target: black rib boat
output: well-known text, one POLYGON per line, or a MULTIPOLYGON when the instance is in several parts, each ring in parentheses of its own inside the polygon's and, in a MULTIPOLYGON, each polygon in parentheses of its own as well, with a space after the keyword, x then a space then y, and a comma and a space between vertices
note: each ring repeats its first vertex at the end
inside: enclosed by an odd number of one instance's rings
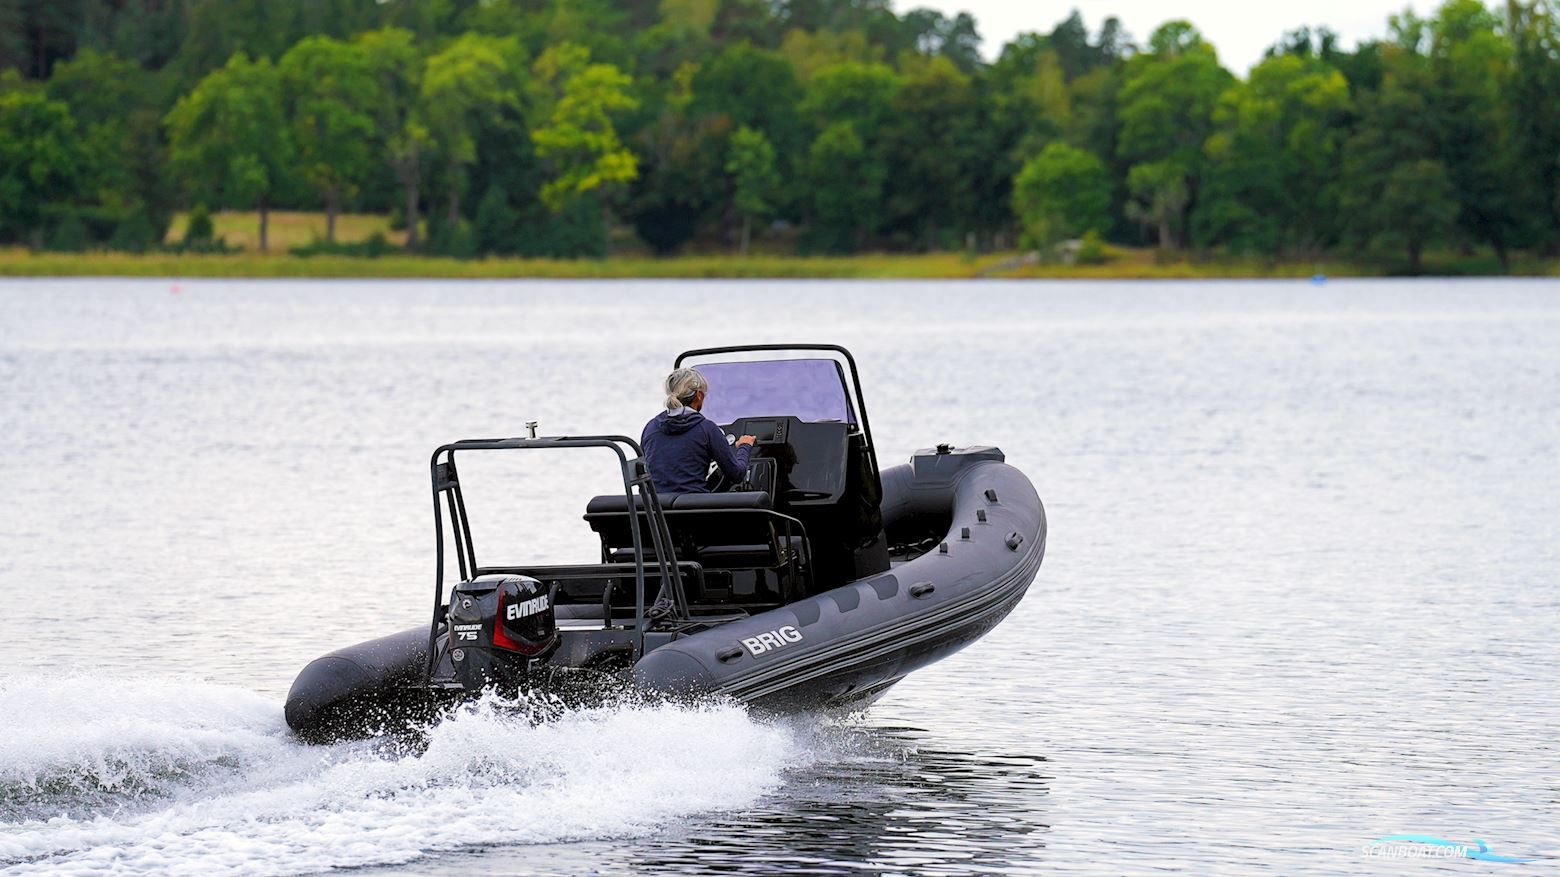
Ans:
POLYGON ((439 447, 430 461, 437 535, 434 605, 431 623, 319 657, 302 670, 286 698, 286 722, 305 739, 324 740, 361 734, 398 710, 445 703, 491 688, 503 693, 631 687, 670 696, 723 696, 777 711, 827 707, 874 699, 910 672, 952 654, 998 624, 1022 597, 1041 565, 1047 536, 1044 509, 1030 481, 994 447, 937 447, 915 452, 908 464, 879 470, 854 358, 835 345, 753 345, 685 351, 675 365, 693 362, 719 391, 703 411, 729 434, 758 437, 743 482, 729 485, 713 471, 710 493, 661 496, 654 493, 639 444, 624 436, 542 437, 461 441, 439 447), (623 493, 591 498, 583 520, 600 538, 598 563, 494 568, 478 564, 456 464, 457 456, 475 452, 610 448, 621 463, 623 493), (459 581, 446 591, 446 537, 452 544, 459 581))

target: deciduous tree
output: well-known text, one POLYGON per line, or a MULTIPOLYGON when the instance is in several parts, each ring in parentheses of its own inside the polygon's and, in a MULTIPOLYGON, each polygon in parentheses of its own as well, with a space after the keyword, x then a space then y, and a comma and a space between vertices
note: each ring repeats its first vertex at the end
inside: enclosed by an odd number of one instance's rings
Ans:
POLYGON ((1110 182, 1104 165, 1096 155, 1056 141, 1025 163, 1013 185, 1013 209, 1030 241, 1042 250, 1063 239, 1102 229, 1109 224, 1110 182))
POLYGON ((420 242, 420 202, 424 159, 433 147, 434 139, 422 112, 421 87, 424 65, 422 56, 410 31, 397 28, 385 28, 362 34, 356 39, 377 82, 375 107, 376 141, 403 192, 407 249, 417 249, 420 242))
POLYGON ((420 84, 421 113, 443 162, 447 188, 447 221, 452 227, 461 220, 460 195, 465 183, 466 170, 476 162, 477 129, 484 121, 506 110, 519 112, 523 82, 520 44, 516 39, 466 33, 429 58, 420 84))
POLYGON ((1434 160, 1423 159, 1396 166, 1389 175, 1382 190, 1382 197, 1372 211, 1372 221, 1380 241, 1405 247, 1410 260, 1410 270, 1416 274, 1422 272, 1422 257, 1425 246, 1445 237, 1453 229, 1459 207, 1445 166, 1434 160))
POLYGON ((1506 4, 1505 30, 1512 42, 1513 70, 1504 94, 1509 105, 1504 121, 1509 128, 1513 174, 1512 188, 1524 221, 1526 237, 1534 245, 1550 252, 1560 250, 1560 19, 1560 5, 1552 0, 1513 0, 1506 4))
POLYGON ((1157 231, 1158 246, 1163 250, 1174 249, 1178 231, 1178 223, 1184 215, 1189 198, 1186 169, 1173 158, 1133 165, 1128 176, 1128 188, 1132 197, 1126 208, 1128 217, 1154 227, 1157 231))
MULTIPOLYGON (((1161 26, 1150 39, 1150 51, 1127 60, 1118 105, 1120 125, 1118 156, 1133 167, 1152 165, 1152 169, 1137 173, 1140 184, 1152 177, 1157 195, 1149 199, 1159 207, 1180 202, 1182 215, 1155 220, 1161 232, 1185 229, 1185 212, 1195 204, 1206 164, 1204 145, 1212 130, 1214 109, 1219 99, 1235 80, 1219 63, 1213 49, 1187 21, 1173 21, 1161 26), (1178 186, 1172 186, 1162 176, 1174 167, 1184 175, 1178 186), (1160 197, 1179 192, 1176 198, 1160 197)), ((1160 240, 1161 247, 1176 247, 1182 239, 1160 240)))
POLYGON ((89 178, 83 185, 87 197, 96 202, 93 210, 100 221, 96 236, 134 240, 138 249, 154 243, 164 235, 176 202, 167 179, 167 149, 163 138, 161 92, 155 77, 136 64, 111 53, 104 53, 88 48, 56 66, 46 86, 48 96, 68 104, 90 158, 89 178))
POLYGON ((730 149, 725 167, 732 180, 734 206, 743 218, 740 251, 744 257, 748 252, 753 221, 768 215, 773 211, 773 202, 780 185, 774 149, 762 132, 743 126, 733 133, 730 142, 730 149))
POLYGON ((1443 223, 1448 203, 1455 219, 1456 204, 1444 166, 1439 159, 1438 129, 1430 99, 1434 88, 1427 59, 1421 52, 1426 30, 1423 22, 1407 14, 1393 18, 1393 40, 1383 47, 1383 78, 1379 91, 1363 93, 1359 102, 1359 119, 1344 149, 1340 206, 1349 239, 1361 249, 1378 243, 1406 247, 1413 270, 1420 270, 1422 248, 1450 228, 1443 223), (1415 184, 1427 187, 1421 193, 1413 190, 1415 184), (1413 215, 1420 210, 1429 211, 1422 216, 1413 215), (1412 231, 1403 224, 1414 224, 1412 231))
POLYGON ((1248 81, 1228 88, 1214 112, 1215 128, 1204 148, 1207 165, 1203 194, 1195 215, 1195 238, 1203 245, 1223 244, 1272 255, 1310 253, 1337 240, 1338 161, 1351 105, 1348 86, 1342 74, 1318 58, 1285 53, 1265 59, 1252 70, 1248 81))
POLYGON ((619 137, 613 115, 634 109, 639 103, 630 91, 631 79, 614 65, 592 63, 583 47, 566 44, 546 51, 535 64, 536 77, 550 89, 550 105, 541 122, 531 133, 539 157, 550 164, 553 176, 541 189, 541 198, 556 214, 578 196, 610 190, 633 181, 638 173, 638 159, 619 137))
POLYGON ((379 83, 362 43, 347 43, 325 36, 311 36, 300 41, 281 58, 278 67, 284 86, 293 139, 298 151, 299 168, 306 181, 322 194, 326 211, 326 239, 335 241, 336 220, 344 198, 351 198, 368 175, 374 162, 375 108, 379 100, 379 83))
POLYGON ((195 197, 213 204, 257 209, 259 215, 259 241, 261 250, 268 249, 268 214, 277 196, 282 192, 295 165, 295 149, 282 105, 280 80, 275 68, 266 58, 254 62, 242 53, 234 55, 225 66, 205 76, 190 94, 180 99, 166 117, 170 146, 170 162, 175 173, 195 197))
POLYGON ((811 205, 812 237, 815 245, 826 251, 847 252, 860 247, 881 221, 882 190, 887 170, 883 163, 868 151, 852 122, 840 121, 826 127, 810 147, 807 167, 812 195, 811 205))
POLYGON ((43 240, 43 212, 46 205, 66 203, 78 196, 88 170, 86 147, 66 105, 33 90, 0 92, 0 239, 21 240, 37 245, 43 240))
POLYGON ((1512 44, 1498 32, 1499 20, 1478 0, 1447 0, 1431 22, 1430 69, 1435 88, 1432 97, 1439 121, 1439 157, 1445 166, 1458 206, 1458 226, 1467 240, 1488 242, 1504 266, 1509 262, 1509 251, 1520 236, 1518 209, 1521 196, 1517 183, 1512 126, 1508 120, 1508 83, 1511 77, 1512 44))
POLYGON ((929 250, 963 239, 980 225, 979 197, 988 190, 992 171, 986 104, 974 81, 947 57, 939 56, 917 62, 904 75, 892 102, 892 122, 882 151, 893 172, 888 179, 886 219, 899 238, 929 250))

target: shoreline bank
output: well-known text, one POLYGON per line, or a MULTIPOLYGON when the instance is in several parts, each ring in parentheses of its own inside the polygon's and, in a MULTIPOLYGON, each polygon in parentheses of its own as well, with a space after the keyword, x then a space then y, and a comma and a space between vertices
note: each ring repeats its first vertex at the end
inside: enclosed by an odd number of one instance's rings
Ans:
MULTIPOLYGON (((837 257, 811 256, 731 255, 655 257, 617 257, 595 260, 565 260, 498 258, 470 260, 408 254, 374 258, 277 254, 64 253, 0 250, 0 277, 118 276, 123 277, 446 279, 1068 279, 1120 280, 1135 279, 1287 279, 1402 276, 1408 272, 1392 262, 1338 261, 1269 263, 1257 260, 1216 258, 1161 262, 1139 253, 1102 265, 1024 265, 1013 267, 1015 252, 970 256, 960 253, 906 254, 871 254, 837 257)), ((1560 277, 1560 259, 1516 259, 1504 273, 1492 258, 1448 255, 1427 258, 1421 276, 1505 276, 1560 277)))

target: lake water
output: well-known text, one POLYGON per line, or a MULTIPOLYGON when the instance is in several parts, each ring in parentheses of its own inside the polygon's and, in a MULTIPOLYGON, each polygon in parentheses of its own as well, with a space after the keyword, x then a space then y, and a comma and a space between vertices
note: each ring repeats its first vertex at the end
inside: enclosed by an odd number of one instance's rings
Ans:
MULTIPOLYGON (((1396 833, 1482 841, 1497 855, 1560 858, 1560 702, 1560 284, 1550 281, 1092 283, 301 282, 0 280, 0 863, 0 874, 292 875, 336 869, 422 873, 1252 874, 1515 873, 1545 866, 1407 857, 1425 846, 1372 844, 1396 833), (659 404, 658 382, 680 349, 716 344, 798 340, 842 342, 857 355, 884 465, 938 442, 998 444, 1035 482, 1051 518, 1048 557, 1022 605, 982 642, 906 680, 865 713, 763 720, 730 706, 602 708, 535 725, 486 703, 434 729, 422 753, 371 743, 303 747, 286 734, 280 703, 295 673, 315 655, 426 619, 433 573, 427 454, 447 439, 519 435, 530 419, 546 433, 637 432, 659 404)), ((592 544, 578 516, 610 465, 591 459, 495 464, 478 503, 478 550, 551 560, 592 544)))

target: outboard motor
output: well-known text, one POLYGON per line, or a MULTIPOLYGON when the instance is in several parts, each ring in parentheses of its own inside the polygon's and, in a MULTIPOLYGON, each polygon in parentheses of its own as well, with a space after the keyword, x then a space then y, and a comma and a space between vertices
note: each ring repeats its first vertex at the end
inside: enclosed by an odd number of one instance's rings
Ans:
POLYGON ((450 659, 456 678, 467 691, 474 691, 490 685, 513 687, 522 682, 532 661, 546 656, 558 642, 553 592, 536 579, 518 575, 492 574, 458 584, 451 594, 448 616, 450 659))

